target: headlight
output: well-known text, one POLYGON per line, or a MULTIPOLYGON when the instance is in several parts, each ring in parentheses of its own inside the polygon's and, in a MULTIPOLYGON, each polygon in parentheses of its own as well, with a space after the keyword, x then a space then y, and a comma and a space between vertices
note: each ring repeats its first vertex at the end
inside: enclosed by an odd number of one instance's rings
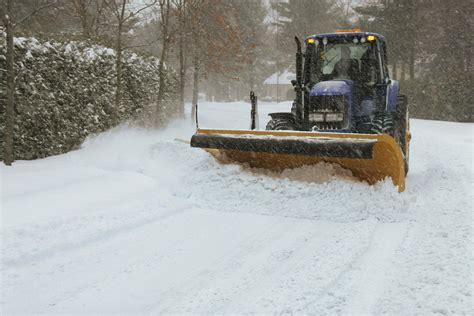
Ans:
POLYGON ((329 122, 338 122, 343 121, 344 118, 343 113, 327 113, 326 116, 326 121, 329 122))
POLYGON ((310 113, 309 116, 309 120, 315 122, 324 122, 324 114, 322 113, 310 113))

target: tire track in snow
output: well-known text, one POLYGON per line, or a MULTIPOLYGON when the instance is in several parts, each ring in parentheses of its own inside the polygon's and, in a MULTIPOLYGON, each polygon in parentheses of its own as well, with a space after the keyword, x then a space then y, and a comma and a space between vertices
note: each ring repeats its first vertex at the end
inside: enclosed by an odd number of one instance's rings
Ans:
MULTIPOLYGON (((236 249, 230 251, 217 259, 209 269, 202 270, 196 275, 191 275, 184 279, 174 287, 163 292, 159 296, 164 298, 162 302, 157 306, 150 306, 144 309, 149 313, 175 313, 179 311, 184 312, 187 304, 194 305, 194 303, 186 300, 194 296, 195 298, 194 302, 199 301, 200 294, 205 294, 206 290, 215 286, 219 279, 225 279, 232 281, 231 275, 241 269, 251 260, 277 246, 279 240, 285 240, 292 231, 287 230, 275 229, 279 226, 284 226, 277 221, 273 225, 264 231, 260 231, 257 235, 253 234, 241 241, 236 249)), ((213 298, 211 294, 211 300, 216 301, 226 301, 226 296, 213 298)), ((211 304, 206 312, 208 313, 213 311, 220 306, 211 304)), ((241 287, 231 288, 231 292, 242 290, 241 287)), ((202 308, 198 303, 192 310, 196 311, 197 306, 202 308)), ((209 299, 209 296, 204 295, 201 299, 209 299)), ((252 282, 252 279, 246 279, 247 282, 252 282)), ((247 270, 246 273, 251 273, 247 270)))
MULTIPOLYGON (((115 238, 116 236, 133 231, 180 214, 192 208, 190 205, 169 210, 154 216, 152 210, 146 211, 141 217, 131 222, 128 220, 106 229, 98 229, 94 232, 88 232, 80 238, 76 237, 73 241, 61 243, 52 247, 42 249, 32 253, 23 252, 15 256, 11 255, 7 256, 8 259, 3 258, 2 263, 2 271, 7 271, 12 268, 20 268, 35 262, 50 258, 58 254, 63 254, 77 250, 77 249, 86 247, 92 244, 115 238)), ((80 228, 85 226, 85 223, 92 222, 97 222, 98 219, 95 215, 93 218, 87 217, 80 218, 73 226, 69 222, 67 227, 76 227, 80 228)), ((3 252, 18 252, 19 241, 16 239, 14 244, 3 248, 3 252)), ((8 240, 8 234, 3 233, 3 238, 8 240)), ((81 230, 75 230, 75 232, 81 234, 81 230)), ((122 216, 127 217, 125 213, 122 216)))
MULTIPOLYGON (((2 194, 3 203, 7 203, 11 201, 10 200, 18 198, 19 199, 23 199, 26 195, 29 198, 36 195, 41 195, 60 190, 64 190, 65 187, 76 186, 81 184, 90 182, 96 179, 100 179, 106 175, 106 172, 102 172, 101 174, 97 174, 100 170, 95 171, 93 175, 90 175, 76 178, 68 179, 68 181, 59 182, 59 183, 48 184, 25 191, 23 190, 19 192, 8 194, 2 194)), ((29 181, 28 177, 24 176, 26 181, 29 181)), ((35 174, 31 172, 30 174, 35 174)))
MULTIPOLYGON (((314 293, 322 285, 328 283, 332 284, 334 279, 343 274, 351 263, 346 261, 350 252, 357 256, 360 250, 355 247, 349 246, 348 241, 357 238, 361 241, 368 237, 363 234, 371 225, 370 221, 357 224, 361 227, 352 227, 348 233, 346 226, 341 230, 337 230, 329 234, 321 234, 317 232, 317 226, 305 241, 297 240, 287 249, 288 254, 283 260, 275 261, 266 274, 258 273, 251 287, 234 299, 231 305, 219 310, 219 312, 228 313, 238 310, 252 301, 252 306, 263 306, 262 312, 266 313, 278 311, 279 314, 306 313, 307 302, 314 297, 314 293), (337 273, 334 277, 331 273, 320 273, 328 268, 337 273), (318 245, 319 249, 313 249, 314 245, 318 245)), ((326 312, 326 306, 318 306, 317 313, 326 312)), ((254 311, 251 309, 243 310, 249 313, 254 311)))
MULTIPOLYGON (((293 312, 303 311, 302 307, 307 300, 311 298, 315 288, 333 278, 333 271, 344 271, 351 262, 347 262, 348 252, 360 253, 359 249, 355 249, 351 242, 356 238, 361 239, 361 244, 368 242, 370 235, 366 236, 367 228, 374 225, 373 221, 363 222, 354 225, 342 224, 335 224, 328 226, 318 221, 297 219, 285 219, 286 225, 280 228, 271 228, 241 242, 238 249, 227 254, 218 260, 208 269, 182 280, 179 284, 164 295, 167 299, 162 300, 159 307, 149 307, 154 312, 172 312, 228 313, 238 310, 242 312, 273 312, 278 309, 293 312), (321 243, 326 246, 313 248, 321 243), (321 275, 321 270, 329 272, 321 275), (246 306, 250 307, 247 311, 246 306)), ((271 217, 280 224, 279 216, 271 217)))
POLYGON ((386 224, 387 223, 378 225, 372 237, 369 247, 364 255, 358 261, 349 282, 349 288, 352 293, 347 302, 343 314, 349 314, 366 315, 371 314, 379 296, 382 294, 387 282, 386 273, 390 268, 393 256, 406 235, 407 225, 404 223, 394 223, 386 224))
MULTIPOLYGON (((156 255, 139 251, 145 242, 149 243, 150 231, 157 230, 161 232, 170 229, 170 222, 176 221, 177 217, 183 219, 189 216, 183 212, 192 208, 183 208, 181 212, 176 212, 165 218, 144 224, 134 229, 124 230, 119 234, 99 240, 100 242, 92 242, 46 258, 42 261, 32 262, 28 269, 21 270, 12 269, 3 274, 9 279, 3 285, 10 290, 10 299, 12 296, 11 292, 16 293, 20 284, 26 284, 34 274, 36 283, 31 287, 36 288, 55 287, 53 294, 46 293, 32 299, 29 303, 36 308, 25 308, 28 304, 22 307, 26 311, 48 310, 55 313, 63 311, 71 312, 70 306, 78 302, 78 297, 89 294, 102 295, 102 291, 113 291, 109 283, 104 287, 106 283, 125 276, 129 276, 132 271, 137 269, 141 271, 154 269, 148 265, 170 255, 172 252, 156 255), (126 255, 130 251, 135 251, 134 255, 126 255), (103 271, 98 273, 98 267, 103 271), (75 278, 78 274, 81 278, 75 278)), ((148 246, 146 249, 156 252, 158 250, 148 246)), ((117 283, 114 285, 119 286, 124 285, 117 283)), ((141 285, 135 287, 138 291, 141 285)), ((1 303, 5 306, 5 300, 1 303)), ((108 308, 114 308, 110 304, 108 308)))
POLYGON ((301 312, 306 311, 310 311, 318 313, 322 312, 331 314, 356 315, 366 315, 371 314, 371 311, 375 304, 378 296, 382 294, 386 284, 385 273, 390 267, 393 259, 393 255, 401 244, 406 233, 407 227, 407 223, 383 223, 377 222, 372 231, 371 236, 367 241, 367 245, 361 252, 357 253, 334 278, 313 296, 317 297, 300 308, 301 312))

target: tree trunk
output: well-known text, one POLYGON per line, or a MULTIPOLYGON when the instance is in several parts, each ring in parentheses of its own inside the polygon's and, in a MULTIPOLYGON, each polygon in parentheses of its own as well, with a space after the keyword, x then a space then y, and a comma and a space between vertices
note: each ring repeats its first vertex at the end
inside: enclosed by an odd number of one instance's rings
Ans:
POLYGON ((117 124, 119 117, 121 100, 122 98, 122 49, 123 51, 122 44, 122 33, 125 13, 126 1, 123 1, 119 18, 118 19, 118 33, 116 47, 116 81, 115 104, 115 108, 113 112, 113 124, 117 124))
POLYGON ((250 76, 249 80, 250 90, 253 91, 255 90, 255 65, 253 62, 250 67, 250 76))
POLYGON ((88 39, 90 38, 89 23, 88 18, 88 14, 86 4, 84 1, 80 1, 79 5, 80 7, 81 22, 83 33, 84 38, 88 39))
POLYGON ((185 87, 186 75, 186 69, 185 46, 184 44, 186 31, 186 0, 182 0, 180 3, 180 23, 179 46, 179 94, 180 100, 179 115, 184 116, 185 105, 184 100, 185 87))
POLYGON ((122 25, 123 24, 119 23, 119 32, 117 40, 116 49, 116 81, 115 104, 115 108, 113 112, 114 120, 116 119, 120 110, 120 107, 122 95, 122 46, 121 39, 122 25))
POLYGON ((179 64, 180 70, 179 68, 180 79, 179 77, 180 82, 179 87, 180 107, 179 112, 180 110, 180 115, 184 115, 185 104, 184 97, 185 92, 186 70, 186 65, 184 51, 184 40, 180 38, 179 48, 180 52, 179 53, 179 60, 180 66, 179 64))
POLYGON ((191 116, 194 120, 196 108, 195 110, 195 108, 197 103, 198 103, 199 75, 199 62, 197 54, 197 52, 195 52, 193 58, 193 84, 192 105, 192 111, 191 116))
POLYGON ((158 106, 161 104, 164 98, 165 90, 165 77, 164 75, 165 61, 167 57, 167 54, 169 43, 168 35, 166 33, 163 43, 162 50, 160 56, 159 67, 158 71, 159 77, 158 101, 158 106))
POLYGON ((170 5, 169 0, 167 0, 161 4, 161 21, 162 29, 163 43, 162 50, 160 56, 159 67, 158 71, 159 77, 158 100, 157 101, 156 118, 158 123, 161 120, 158 116, 161 105, 164 100, 165 92, 165 77, 164 72, 165 62, 167 58, 168 49, 170 40, 168 27, 169 25, 169 19, 170 5))
POLYGON ((96 1, 96 8, 94 21, 93 25, 95 26, 94 29, 94 34, 92 34, 96 37, 99 37, 100 33, 100 29, 102 14, 105 4, 106 6, 105 0, 100 0, 102 1, 96 1))
POLYGON ((14 61, 14 43, 13 38, 14 28, 12 20, 12 14, 11 10, 12 4, 12 0, 7 0, 7 13, 8 17, 5 17, 6 37, 7 44, 6 59, 6 100, 5 119, 4 142, 4 157, 3 157, 5 165, 10 166, 14 160, 13 142, 14 126, 14 98, 15 84, 14 61))
POLYGON ((409 61, 409 70, 410 80, 414 81, 415 77, 415 60, 418 44, 418 32, 417 27, 413 25, 414 21, 418 21, 419 20, 418 13, 418 8, 419 4, 415 1, 413 0, 409 2, 409 8, 412 12, 412 17, 411 15, 412 20, 410 23, 414 26, 410 28, 410 30, 412 34, 411 39, 411 43, 409 61))

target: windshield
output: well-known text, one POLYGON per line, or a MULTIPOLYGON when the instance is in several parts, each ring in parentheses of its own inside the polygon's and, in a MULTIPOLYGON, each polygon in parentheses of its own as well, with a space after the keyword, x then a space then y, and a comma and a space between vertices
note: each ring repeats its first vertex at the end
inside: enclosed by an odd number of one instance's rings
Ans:
POLYGON ((317 46, 313 46, 310 50, 310 60, 308 78, 312 83, 316 83, 322 81, 337 79, 346 79, 356 81, 375 81, 377 61, 374 45, 370 43, 355 43, 348 41, 342 42, 341 41, 334 43, 328 43, 326 46, 321 43, 317 46))
POLYGON ((343 62, 350 60, 356 60, 360 65, 360 61, 363 55, 368 49, 370 44, 364 44, 358 45, 354 44, 350 45, 346 44, 338 44, 332 45, 328 44, 325 48, 320 54, 320 58, 322 62, 322 71, 324 75, 333 74, 336 67, 335 66, 343 62))

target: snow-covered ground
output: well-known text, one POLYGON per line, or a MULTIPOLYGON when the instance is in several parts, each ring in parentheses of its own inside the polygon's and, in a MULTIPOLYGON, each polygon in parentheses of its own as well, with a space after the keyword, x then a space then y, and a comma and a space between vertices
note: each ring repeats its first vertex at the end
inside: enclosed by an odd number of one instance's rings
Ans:
MULTIPOLYGON (((1 167, 2 246, 1 285, 1 306, 3 314, 24 313, 210 313, 280 313, 305 312, 313 314, 473 314, 473 275, 474 125, 412 120, 412 156, 406 191, 400 195, 389 180, 372 186, 355 181, 347 172, 329 164, 286 171, 281 174, 216 163, 205 151, 191 148, 180 140, 189 140, 194 128, 189 121, 179 121, 164 131, 118 128, 88 140, 81 149, 67 154, 35 161, 18 161, 11 168, 1 167)), ((202 103, 199 109, 201 127, 247 128, 249 124, 249 103, 202 103)), ((289 110, 290 104, 264 104, 260 108, 261 129, 269 111, 289 110)))

